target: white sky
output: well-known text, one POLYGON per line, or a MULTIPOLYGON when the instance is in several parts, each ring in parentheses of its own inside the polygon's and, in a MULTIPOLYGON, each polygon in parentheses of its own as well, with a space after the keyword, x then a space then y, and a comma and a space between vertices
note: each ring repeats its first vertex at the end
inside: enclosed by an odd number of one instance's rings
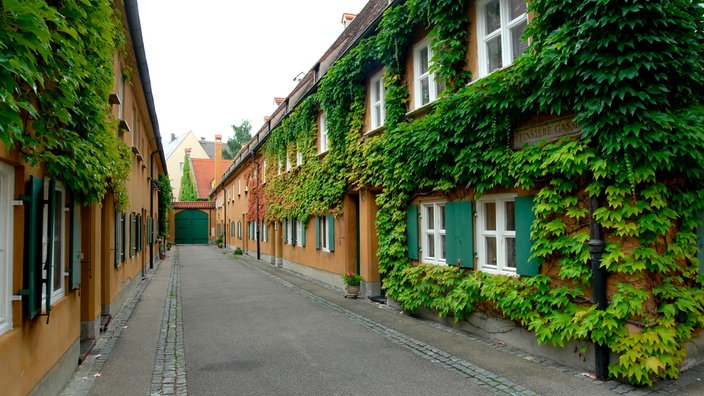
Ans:
POLYGON ((225 142, 232 134, 231 124, 239 124, 246 119, 252 124, 252 135, 263 125, 263 119, 275 110, 274 97, 286 97, 295 86, 294 78, 301 72, 308 72, 342 32, 341 18, 344 11, 356 14, 367 4, 366 0, 138 0, 140 19, 157 115, 162 139, 167 142, 172 132, 178 136, 192 130, 198 138, 203 137, 212 142, 215 134, 221 134, 225 142))

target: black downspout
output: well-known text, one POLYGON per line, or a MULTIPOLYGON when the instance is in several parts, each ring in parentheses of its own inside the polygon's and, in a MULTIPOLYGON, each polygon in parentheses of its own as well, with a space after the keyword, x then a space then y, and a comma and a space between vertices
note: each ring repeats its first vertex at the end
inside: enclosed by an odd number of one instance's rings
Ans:
POLYGON ((256 219, 255 227, 256 231, 257 249, 257 260, 261 260, 260 235, 260 225, 261 227, 259 216, 260 218, 259 207, 259 163, 255 161, 256 151, 251 151, 252 162, 256 167, 256 176, 255 181, 256 193, 255 191, 256 219))
MULTIPOLYGON (((159 153, 159 150, 154 150, 150 155, 150 209, 150 218, 154 221, 153 210, 154 196, 153 198, 154 176, 154 155, 159 153)), ((150 238, 149 261, 150 263, 149 268, 153 270, 154 266, 153 247, 154 235, 150 238)), ((152 225, 152 230, 149 231, 153 233, 154 229, 153 223, 152 225)))
MULTIPOLYGON (((608 305, 607 294, 607 272, 605 268, 601 266, 602 256, 605 250, 601 227, 594 218, 594 213, 599 207, 599 201, 598 197, 591 197, 589 202, 590 218, 590 240, 588 244, 591 258, 592 276, 592 285, 593 301, 597 306, 597 310, 606 310, 608 305)), ((597 379, 602 380, 608 379, 608 367, 610 360, 610 350, 608 346, 595 343, 595 368, 597 379)))

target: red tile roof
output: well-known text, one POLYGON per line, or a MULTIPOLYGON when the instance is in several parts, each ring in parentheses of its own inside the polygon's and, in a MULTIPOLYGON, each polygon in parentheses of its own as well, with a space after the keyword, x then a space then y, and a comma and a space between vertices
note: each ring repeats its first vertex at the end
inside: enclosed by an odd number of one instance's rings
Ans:
MULTIPOLYGON (((195 181, 198 193, 198 199, 208 199, 211 189, 211 184, 215 176, 215 159, 209 159, 191 158, 191 163, 194 175, 195 175, 195 181)), ((231 160, 222 160, 221 167, 222 170, 227 169, 232 162, 231 160)))

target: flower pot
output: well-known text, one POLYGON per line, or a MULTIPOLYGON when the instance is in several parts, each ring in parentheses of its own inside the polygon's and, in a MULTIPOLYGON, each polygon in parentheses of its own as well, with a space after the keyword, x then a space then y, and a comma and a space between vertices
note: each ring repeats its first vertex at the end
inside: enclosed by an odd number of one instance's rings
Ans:
POLYGON ((162 260, 166 259, 166 255, 165 253, 161 253, 159 254, 160 260, 162 260))
POLYGON ((358 285, 345 285, 345 291, 346 293, 345 298, 356 298, 359 294, 360 290, 360 286, 358 285))

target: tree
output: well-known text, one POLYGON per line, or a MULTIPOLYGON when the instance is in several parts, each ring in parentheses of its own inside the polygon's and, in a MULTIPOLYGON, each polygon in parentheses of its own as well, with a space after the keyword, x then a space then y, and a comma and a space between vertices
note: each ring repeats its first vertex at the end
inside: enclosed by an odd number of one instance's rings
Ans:
POLYGON ((181 180, 181 184, 179 196, 179 201, 183 202, 194 201, 198 201, 198 196, 197 191, 190 167, 189 155, 185 155, 184 162, 183 172, 181 180))
POLYGON ((231 125, 233 132, 233 136, 227 140, 227 144, 230 149, 230 154, 223 152, 223 158, 228 159, 234 159, 234 155, 236 155, 244 144, 248 143, 251 138, 251 131, 252 127, 251 123, 247 120, 243 120, 241 124, 237 125, 231 125))

